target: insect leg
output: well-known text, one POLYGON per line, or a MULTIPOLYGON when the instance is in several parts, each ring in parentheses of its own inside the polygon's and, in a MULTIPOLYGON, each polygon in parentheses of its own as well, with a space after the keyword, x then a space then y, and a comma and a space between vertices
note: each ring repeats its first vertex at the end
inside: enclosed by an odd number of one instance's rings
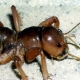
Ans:
POLYGON ((20 73, 22 78, 22 80, 28 80, 28 78, 21 67, 21 61, 19 57, 17 56, 14 57, 14 62, 20 73))
POLYGON ((49 76, 48 75, 47 66, 46 68, 46 63, 45 56, 42 50, 43 49, 41 49, 37 47, 33 47, 35 48, 31 48, 31 49, 27 51, 26 56, 25 56, 27 61, 31 61, 34 60, 40 53, 41 59, 41 63, 43 76, 44 80, 47 80, 49 76))
POLYGON ((45 56, 42 50, 40 56, 41 54, 41 61, 42 65, 41 63, 42 69, 42 71, 44 80, 48 80, 49 76, 47 69, 45 56))
POLYGON ((21 20, 18 12, 17 11, 15 6, 13 4, 11 7, 13 18, 16 31, 19 32, 20 31, 20 27, 22 23, 21 24, 21 20))
POLYGON ((0 50, 1 54, 0 52, 0 65, 3 64, 5 64, 11 61, 14 55, 14 50, 12 49, 13 50, 8 50, 3 53, 2 54, 2 49, 0 47, 1 52, 0 50))
POLYGON ((59 27, 59 21, 57 17, 55 16, 53 16, 49 18, 39 24, 39 26, 45 26, 43 27, 52 26, 53 22, 54 23, 54 27, 58 29, 59 27))

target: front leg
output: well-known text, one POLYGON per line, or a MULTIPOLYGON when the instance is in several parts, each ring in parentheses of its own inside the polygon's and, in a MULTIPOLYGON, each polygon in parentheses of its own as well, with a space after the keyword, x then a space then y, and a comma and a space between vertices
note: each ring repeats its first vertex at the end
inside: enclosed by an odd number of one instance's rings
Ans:
POLYGON ((43 78, 44 80, 48 80, 49 76, 47 69, 46 61, 45 56, 43 52, 42 50, 40 56, 41 54, 41 61, 42 65, 41 63, 42 68, 43 78))
POLYGON ((55 16, 53 16, 49 18, 39 24, 39 26, 44 26, 45 27, 52 26, 53 22, 54 23, 54 27, 57 29, 59 29, 59 21, 57 17, 55 16))
POLYGON ((46 65, 46 61, 45 56, 42 49, 37 47, 33 47, 35 48, 32 48, 27 51, 25 56, 27 61, 31 62, 32 61, 40 54, 41 58, 41 64, 43 77, 44 80, 48 80, 49 77, 46 65))

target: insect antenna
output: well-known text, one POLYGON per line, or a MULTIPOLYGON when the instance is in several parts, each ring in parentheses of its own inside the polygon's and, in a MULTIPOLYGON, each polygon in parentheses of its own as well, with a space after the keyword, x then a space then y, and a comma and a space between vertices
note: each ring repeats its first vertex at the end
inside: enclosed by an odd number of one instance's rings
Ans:
POLYGON ((79 26, 77 25, 80 25, 80 23, 79 23, 69 31, 65 33, 62 33, 65 35, 69 33, 74 29, 79 26))

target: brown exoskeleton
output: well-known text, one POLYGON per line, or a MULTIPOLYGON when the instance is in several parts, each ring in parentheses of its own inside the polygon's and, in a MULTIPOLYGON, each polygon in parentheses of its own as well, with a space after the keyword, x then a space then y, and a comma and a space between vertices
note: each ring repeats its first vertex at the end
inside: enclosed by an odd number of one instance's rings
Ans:
MULTIPOLYGON (((46 65, 46 62, 44 53, 43 49, 44 50, 51 56, 51 58, 63 59, 69 55, 76 58, 78 60, 80 60, 80 58, 68 53, 67 54, 68 47, 66 39, 67 38, 63 36, 68 33, 63 34, 59 29, 59 22, 58 18, 54 16, 40 23, 37 27, 35 26, 30 27, 25 29, 21 31, 20 30, 21 21, 18 13, 14 5, 12 5, 12 8, 11 6, 14 22, 14 26, 15 24, 16 31, 14 31, 8 28, 4 27, 4 26, 1 21, 0 24, 0 65, 3 64, 5 64, 12 60, 13 60, 15 64, 19 71, 22 78, 22 80, 28 80, 28 78, 24 72, 21 67, 24 62, 24 58, 28 61, 33 61, 39 54, 41 57, 41 63, 43 78, 44 80, 48 80, 49 76, 46 65), (54 28, 52 25, 54 22, 54 28)), ((79 49, 79 47, 75 44, 75 47, 76 45, 79 49)), ((79 22, 78 26, 80 24, 79 22)))

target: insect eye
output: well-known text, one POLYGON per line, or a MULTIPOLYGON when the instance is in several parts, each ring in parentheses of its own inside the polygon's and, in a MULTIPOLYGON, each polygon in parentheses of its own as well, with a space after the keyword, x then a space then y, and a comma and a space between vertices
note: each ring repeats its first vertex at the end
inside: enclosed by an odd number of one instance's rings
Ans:
POLYGON ((59 43, 55 44, 58 46, 56 47, 61 47, 61 44, 59 43))

